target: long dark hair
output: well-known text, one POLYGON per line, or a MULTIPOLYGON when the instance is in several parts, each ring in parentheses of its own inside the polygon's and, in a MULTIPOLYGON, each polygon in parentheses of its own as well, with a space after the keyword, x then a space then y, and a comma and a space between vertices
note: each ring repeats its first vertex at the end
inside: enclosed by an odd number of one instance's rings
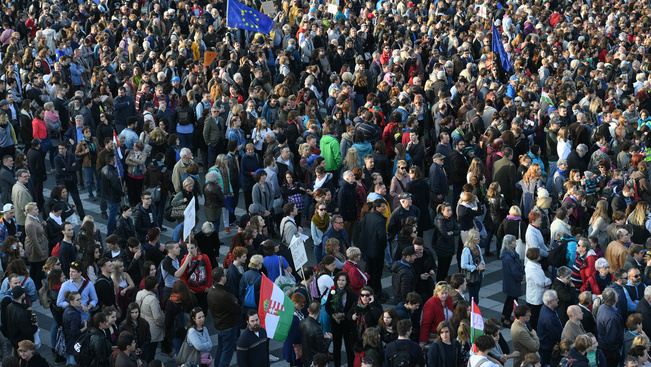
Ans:
POLYGON ((200 307, 195 307, 191 310, 190 317, 190 318, 187 325, 187 329, 194 328, 196 329, 197 325, 195 321, 196 316, 199 312, 203 312, 205 317, 205 313, 204 310, 200 307))
POLYGON ((184 310, 191 310, 196 303, 196 299, 195 295, 191 292, 189 288, 185 282, 181 280, 176 280, 173 284, 172 289, 173 293, 179 294, 181 301, 181 305, 184 310))
POLYGON ((138 330, 137 340, 140 342, 144 341, 146 337, 146 332, 144 324, 146 321, 142 320, 140 308, 138 304, 133 302, 128 305, 125 319, 122 323, 123 330, 130 332, 135 335, 136 333, 134 329, 134 322, 138 325, 137 332, 138 330), (139 311, 138 318, 134 320, 131 317, 131 312, 135 309, 139 311))
POLYGON ((98 270, 96 263, 96 259, 94 258, 94 254, 96 249, 100 249, 100 253, 101 255, 101 250, 99 245, 95 244, 90 244, 85 250, 82 260, 82 265, 83 267, 82 272, 85 277, 89 276, 88 275, 88 267, 92 265, 98 270))

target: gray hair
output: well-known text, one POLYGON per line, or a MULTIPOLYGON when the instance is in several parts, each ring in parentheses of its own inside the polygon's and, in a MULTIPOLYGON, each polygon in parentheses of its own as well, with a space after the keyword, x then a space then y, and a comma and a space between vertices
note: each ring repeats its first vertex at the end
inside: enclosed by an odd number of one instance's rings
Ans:
POLYGON ((271 131, 268 131, 265 135, 265 137, 273 137, 275 140, 276 136, 275 132, 271 131))
POLYGON ((565 266, 561 266, 561 267, 557 269, 557 276, 562 279, 566 278, 569 276, 571 276, 572 272, 569 267, 565 266))
POLYGON ((604 258, 600 258, 596 260, 595 265, 595 269, 600 269, 605 268, 610 266, 608 261, 604 258))
POLYGON ((615 305, 617 301, 617 296, 618 298, 616 291, 612 288, 607 288, 603 291, 602 295, 603 303, 608 306, 613 306, 615 305))
POLYGON ((83 115, 76 115, 75 118, 75 120, 82 120, 83 122, 84 118, 83 115))
POLYGON ((644 293, 644 297, 647 301, 651 296, 651 287, 646 287, 644 293))
POLYGON ((214 226, 211 222, 207 221, 205 222, 204 222, 201 228, 202 233, 206 235, 210 235, 211 234, 215 231, 214 226))
POLYGON ((184 149, 181 149, 180 154, 179 154, 181 158, 185 158, 188 154, 192 154, 191 153, 190 149, 186 148, 182 148, 184 149))
POLYGON ((502 247, 500 251, 501 254, 505 252, 515 252, 510 246, 510 244, 514 241, 516 241, 516 237, 513 235, 507 234, 503 239, 502 247))
POLYGON ((354 176, 352 172, 353 171, 347 170, 343 173, 343 175, 342 176, 344 180, 346 180, 350 178, 352 176, 354 176))
POLYGON ((557 298, 557 292, 554 290, 548 290, 544 292, 542 299, 543 303, 546 305, 548 304, 556 298, 557 298))
POLYGON ((579 144, 576 149, 577 151, 580 150, 586 152, 588 151, 588 149, 586 145, 582 143, 583 144, 579 144))
POLYGON ((15 174, 16 179, 17 178, 20 178, 23 174, 28 173, 29 173, 29 170, 27 169, 18 169, 15 174))
POLYGON ((216 183, 218 179, 218 173, 215 171, 209 171, 205 176, 205 181, 207 182, 211 182, 216 183))

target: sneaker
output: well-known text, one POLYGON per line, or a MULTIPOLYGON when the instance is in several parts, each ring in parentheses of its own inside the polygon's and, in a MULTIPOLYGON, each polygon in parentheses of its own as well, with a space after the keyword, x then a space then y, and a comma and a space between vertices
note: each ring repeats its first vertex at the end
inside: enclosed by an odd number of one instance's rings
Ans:
POLYGON ((271 354, 269 356, 269 360, 272 362, 276 362, 280 360, 280 358, 275 356, 271 354))
POLYGON ((108 220, 108 215, 106 213, 102 213, 101 216, 104 220, 108 220))
POLYGON ((66 361, 66 357, 58 355, 56 355, 54 362, 56 364, 65 363, 66 361))
POLYGON ((229 224, 231 225, 229 226, 233 227, 237 227, 239 225, 238 221, 235 221, 229 224))
POLYGON ((97 201, 97 197, 93 196, 89 196, 89 199, 88 200, 93 202, 97 201))
POLYGON ((160 230, 162 232, 164 232, 168 230, 167 228, 163 227, 161 227, 160 230))
POLYGON ((231 233, 230 228, 226 227, 228 228, 225 228, 225 233, 230 234, 231 233))

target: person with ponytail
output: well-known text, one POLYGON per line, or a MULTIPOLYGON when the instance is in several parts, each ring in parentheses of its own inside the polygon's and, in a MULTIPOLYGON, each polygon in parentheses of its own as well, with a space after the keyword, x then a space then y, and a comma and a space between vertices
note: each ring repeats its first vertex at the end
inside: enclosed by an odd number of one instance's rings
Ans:
POLYGON ((159 243, 160 237, 160 230, 157 228, 151 228, 145 238, 147 242, 143 244, 144 255, 146 260, 151 261, 158 267, 164 258, 166 253, 165 246, 159 243))
POLYGON ((88 320, 87 325, 89 327, 90 339, 90 344, 91 354, 95 357, 90 367, 110 367, 111 365, 110 356, 112 352, 112 348, 111 343, 106 336, 105 332, 109 327, 109 320, 106 314, 102 312, 97 312, 92 318, 88 320))

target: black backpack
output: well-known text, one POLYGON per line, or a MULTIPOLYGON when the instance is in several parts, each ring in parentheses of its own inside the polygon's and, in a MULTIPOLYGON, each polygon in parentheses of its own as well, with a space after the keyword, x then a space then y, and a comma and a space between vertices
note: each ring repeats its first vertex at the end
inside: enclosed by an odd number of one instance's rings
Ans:
POLYGON ((570 236, 563 236, 560 240, 555 243, 558 243, 549 250, 548 261, 549 265, 557 268, 562 266, 567 265, 567 259, 568 243, 577 240, 570 236))
POLYGON ((73 353, 76 363, 80 366, 86 367, 87 366, 91 366, 95 359, 93 353, 91 346, 90 340, 92 336, 89 329, 81 334, 75 343, 73 347, 73 353))
POLYGON ((410 346, 411 348, 411 344, 408 340, 408 342, 404 342, 399 344, 394 342, 396 347, 396 349, 389 359, 390 363, 390 367, 406 367, 411 366, 411 357, 409 352, 410 346))

